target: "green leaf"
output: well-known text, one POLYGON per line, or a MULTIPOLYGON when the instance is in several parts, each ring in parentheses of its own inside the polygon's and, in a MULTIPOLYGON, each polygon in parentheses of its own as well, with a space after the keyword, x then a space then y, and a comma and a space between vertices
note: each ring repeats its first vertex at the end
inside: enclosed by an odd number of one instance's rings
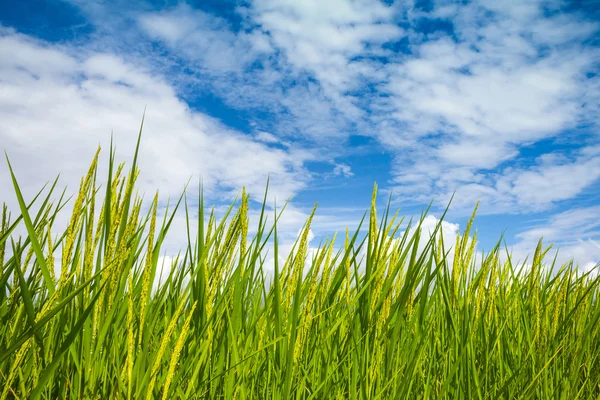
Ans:
POLYGON ((39 242, 26 205, 9 160, 6 154, 6 159, 8 164, 12 181, 18 201, 31 243, 36 255, 38 264, 39 265, 47 288, 50 295, 54 293, 55 289, 46 261, 39 242))

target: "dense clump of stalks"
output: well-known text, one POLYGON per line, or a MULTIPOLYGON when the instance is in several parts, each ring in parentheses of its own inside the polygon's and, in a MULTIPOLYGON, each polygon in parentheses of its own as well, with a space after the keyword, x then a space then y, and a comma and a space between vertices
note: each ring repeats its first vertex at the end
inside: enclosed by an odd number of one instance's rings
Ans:
POLYGON ((314 209, 286 262, 279 264, 277 224, 268 224, 263 201, 256 235, 248 236, 249 197, 243 192, 239 209, 234 211, 235 202, 219 222, 213 212, 206 216, 201 191, 196 218, 183 195, 162 221, 157 218, 157 196, 146 214, 142 213, 142 200, 134 194, 137 155, 127 175, 122 164, 115 169, 112 145, 106 188, 97 187, 97 155, 80 186, 66 230, 57 236, 52 225, 67 203, 63 196, 55 205, 50 201, 54 186, 27 204, 10 169, 20 207, 12 221, 5 206, 2 212, 0 237, 0 398, 165 399, 222 398, 275 399, 304 398, 394 399, 399 398, 598 398, 600 393, 599 278, 579 272, 572 263, 560 266, 543 262, 547 250, 540 243, 531 261, 519 267, 503 260, 500 244, 476 260, 470 223, 452 245, 441 241, 440 224, 432 236, 421 233, 421 219, 399 232, 401 222, 389 216, 389 205, 382 218, 377 219, 374 192, 366 236, 346 231, 345 239, 335 252, 335 240, 326 240, 309 256, 307 237, 314 209), (177 208, 186 208, 188 242, 169 267, 168 277, 155 287, 161 247, 177 208), (263 267, 268 248, 275 253, 275 265, 269 281, 263 267), (14 229, 22 223, 27 229, 27 237, 15 237, 14 229))

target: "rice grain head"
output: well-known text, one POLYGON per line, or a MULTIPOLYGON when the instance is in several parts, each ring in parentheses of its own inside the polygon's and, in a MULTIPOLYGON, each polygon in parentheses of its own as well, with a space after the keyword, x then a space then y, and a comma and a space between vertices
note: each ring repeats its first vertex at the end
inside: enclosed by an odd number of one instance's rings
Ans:
MULTIPOLYGON (((240 258, 242 260, 245 255, 246 251, 247 244, 248 226, 248 213, 249 209, 248 207, 249 199, 249 195, 246 194, 246 189, 244 186, 242 194, 242 201, 240 210, 241 228, 240 258)), ((242 269, 243 267, 243 261, 242 263, 242 269)))
MULTIPOLYGON (((3 202, 2 211, 2 216, 0 224, 0 236, 7 232, 10 224, 10 214, 8 211, 7 205, 3 202)), ((3 241, 0 245, 0 275, 3 275, 4 261, 5 255, 6 241, 3 241)))
POLYGON ((141 345, 142 335, 144 328, 147 305, 152 282, 153 257, 154 243, 154 238, 156 226, 158 199, 158 192, 156 192, 151 207, 150 225, 147 240, 147 252, 142 277, 142 286, 140 304, 140 313, 139 311, 140 320, 139 325, 140 333, 138 337, 138 349, 141 345))
POLYGON ((163 356, 170 338, 170 337, 176 326, 180 315, 186 302, 185 299, 181 299, 180 303, 173 316, 166 330, 163 335, 161 343, 156 355, 154 362, 151 369, 151 379, 147 391, 146 400, 150 400, 153 399, 153 390, 156 383, 156 375, 161 364, 163 356))
POLYGON ((288 295, 285 302, 288 312, 291 305, 291 300, 296 286, 299 279, 302 279, 302 275, 304 268, 304 264, 308 248, 308 235, 310 231, 310 227, 318 204, 317 202, 313 208, 300 238, 298 250, 296 254, 295 262, 292 269, 292 279, 290 282, 289 290, 286 292, 288 295))
POLYGON ((174 348, 168 370, 167 377, 163 390, 163 394, 162 399, 164 400, 168 399, 169 388, 171 384, 179 358, 181 352, 185 343, 186 338, 194 311, 197 305, 197 300, 192 306, 185 321, 180 334, 174 348))
POLYGON ((4 383, 4 387, 1 395, 0 396, 0 400, 6 400, 9 393, 13 391, 11 386, 16 376, 20 372, 19 368, 24 359, 26 354, 29 350, 32 340, 31 338, 26 341, 21 346, 14 359, 12 363, 10 371, 8 377, 4 383))

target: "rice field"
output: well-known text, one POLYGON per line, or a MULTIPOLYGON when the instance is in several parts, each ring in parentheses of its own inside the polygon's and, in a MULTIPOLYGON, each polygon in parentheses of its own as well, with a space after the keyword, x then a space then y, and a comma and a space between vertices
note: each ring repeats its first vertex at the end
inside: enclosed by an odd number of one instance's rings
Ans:
POLYGON ((193 194, 195 207, 190 207, 185 193, 171 204, 164 218, 157 217, 157 196, 148 208, 136 194, 137 152, 130 167, 116 164, 112 147, 108 176, 98 176, 98 153, 71 200, 55 192, 56 180, 32 199, 23 199, 15 172, 10 167, 19 210, 2 209, 0 240, 0 399, 426 399, 430 398, 505 399, 600 399, 599 277, 595 270, 584 275, 574 264, 556 265, 542 241, 527 262, 513 263, 501 241, 491 251, 477 256, 471 221, 454 243, 443 243, 439 230, 430 236, 419 229, 424 217, 407 223, 388 208, 377 216, 375 187, 370 211, 366 212, 361 224, 322 242, 316 252, 308 252, 308 232, 316 206, 284 263, 279 261, 277 220, 286 207, 267 212, 266 193, 255 234, 249 235, 249 197, 244 190, 221 219, 205 209, 202 191, 193 194), (161 248, 177 210, 186 212, 188 240, 168 267, 168 276, 157 285, 161 248), (55 231, 56 216, 65 213, 71 215, 66 230, 55 231), (274 271, 265 271, 266 251, 275 255, 274 271), (17 229, 26 229, 27 235, 16 236, 17 229))

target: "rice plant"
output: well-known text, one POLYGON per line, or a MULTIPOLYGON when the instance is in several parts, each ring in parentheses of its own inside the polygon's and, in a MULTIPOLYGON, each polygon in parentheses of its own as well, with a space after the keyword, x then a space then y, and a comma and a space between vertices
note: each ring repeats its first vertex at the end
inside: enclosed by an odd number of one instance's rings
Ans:
POLYGON ((530 261, 516 266, 500 243, 478 258, 470 222, 454 243, 443 243, 440 223, 431 235, 421 232, 423 218, 405 223, 387 209, 379 219, 376 214, 376 186, 370 211, 353 231, 346 230, 344 240, 326 239, 312 254, 308 250, 308 233, 316 206, 284 263, 279 261, 277 221, 285 206, 268 218, 265 193, 255 234, 249 235, 249 197, 243 190, 240 201, 234 201, 222 218, 206 212, 201 188, 197 208, 189 207, 185 191, 162 219, 157 217, 158 196, 145 213, 134 188, 138 177, 137 150, 130 169, 115 163, 111 145, 108 172, 104 185, 98 185, 98 153, 72 201, 54 194, 56 182, 33 199, 23 199, 14 171, 7 160, 19 208, 10 212, 3 206, 0 233, 0 399, 220 399, 309 399, 524 398, 597 399, 600 395, 599 279, 596 272, 581 273, 572 262, 561 266, 545 260, 548 249, 540 242, 530 261), (156 285, 162 246, 178 208, 187 214, 187 241, 167 268, 168 276, 156 285), (72 211, 65 231, 56 232, 54 225, 57 215, 72 211), (265 271, 266 251, 275 253, 274 271, 265 271), (18 238, 15 228, 25 227, 27 234, 18 238))

